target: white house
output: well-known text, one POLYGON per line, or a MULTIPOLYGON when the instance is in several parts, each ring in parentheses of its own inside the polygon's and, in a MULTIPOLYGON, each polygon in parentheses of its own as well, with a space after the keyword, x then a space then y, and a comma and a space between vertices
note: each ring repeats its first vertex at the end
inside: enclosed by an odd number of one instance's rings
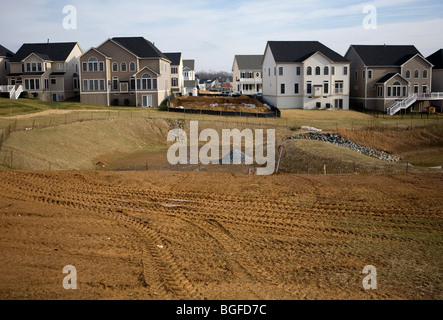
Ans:
POLYGON ((232 69, 233 73, 233 91, 239 93, 250 95, 262 93, 262 67, 263 55, 235 55, 232 69))
POLYGON ((195 60, 183 60, 183 66, 184 90, 186 94, 188 94, 196 96, 198 93, 198 80, 196 80, 195 75, 195 60))
POLYGON ((317 41, 268 41, 263 58, 263 96, 266 101, 278 108, 322 109, 331 108, 349 110, 350 62, 340 55, 317 41))

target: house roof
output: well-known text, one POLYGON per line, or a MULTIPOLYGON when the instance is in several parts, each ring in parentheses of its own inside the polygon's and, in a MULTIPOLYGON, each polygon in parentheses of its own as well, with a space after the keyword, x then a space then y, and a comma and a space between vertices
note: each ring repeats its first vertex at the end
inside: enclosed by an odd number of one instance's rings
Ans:
POLYGON ((14 53, 1 45, 0 46, 0 57, 5 57, 9 58, 13 57, 14 53))
POLYGON ((443 69, 443 49, 440 49, 434 53, 426 58, 428 61, 434 65, 433 69, 443 69))
POLYGON ((262 69, 262 65, 263 55, 235 55, 235 60, 237 61, 237 65, 239 69, 244 69, 253 70, 262 69))
POLYGON ((183 63, 184 67, 187 67, 192 70, 195 70, 195 60, 183 60, 183 63))
POLYGON ((16 54, 11 58, 10 62, 20 62, 31 54, 35 54, 45 60, 54 61, 65 61, 74 48, 78 44, 75 42, 67 42, 65 43, 33 43, 23 44, 16 54))
POLYGON ((228 83, 226 83, 222 85, 222 88, 232 88, 232 86, 228 83))
POLYGON ((176 52, 174 53, 164 53, 169 60, 171 61, 171 65, 180 65, 181 55, 181 53, 180 52, 176 52))
POLYGON ((198 85, 198 81, 196 80, 185 80, 184 82, 184 86, 187 87, 196 87, 198 85))
POLYGON ((355 51, 361 59, 366 66, 400 66, 414 56, 421 53, 412 45, 350 45, 355 51))
POLYGON ((317 41, 267 41, 276 62, 284 63, 297 62, 302 62, 304 61, 317 52, 320 52, 324 55, 331 60, 335 62, 350 62, 339 54, 317 41))
POLYGON ((378 80, 376 83, 381 84, 386 82, 399 73, 389 73, 387 74, 378 80))
POLYGON ((169 60, 154 44, 142 37, 115 37, 111 39, 126 49, 140 58, 163 58, 169 60))

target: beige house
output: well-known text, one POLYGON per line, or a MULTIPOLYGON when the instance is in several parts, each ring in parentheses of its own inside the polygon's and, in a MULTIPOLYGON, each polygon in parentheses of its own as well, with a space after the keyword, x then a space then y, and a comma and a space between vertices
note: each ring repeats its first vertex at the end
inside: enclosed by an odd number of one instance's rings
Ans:
POLYGON ((174 52, 176 53, 165 53, 166 57, 171 61, 171 88, 173 93, 178 94, 185 94, 183 69, 184 67, 182 57, 182 53, 178 52, 174 52))
POLYGON ((232 69, 233 75, 233 82, 232 86, 234 92, 249 95, 253 95, 258 93, 262 93, 262 85, 263 81, 262 72, 262 65, 263 55, 235 55, 232 69))
POLYGON ((429 101, 436 96, 431 93, 432 83, 432 63, 425 59, 413 45, 351 45, 345 56, 351 62, 351 89, 350 97, 351 105, 357 108, 382 111, 392 115, 401 110, 411 107, 411 110, 419 111, 429 105, 429 101))
POLYGON ((8 81, 7 80, 7 76, 10 72, 9 62, 12 57, 13 57, 14 53, 6 48, 0 45, 0 85, 7 85, 8 81))
POLYGON ((81 69, 80 74, 81 102, 109 106, 113 105, 145 107, 157 107, 169 96, 171 89, 171 61, 157 48, 150 42, 142 37, 116 37, 107 40, 96 48, 92 48, 80 57, 81 69))
POLYGON ((76 42, 62 43, 51 43, 38 43, 24 44, 10 60, 10 72, 8 75, 8 85, 22 88, 23 92, 22 96, 30 98, 37 98, 43 101, 61 101, 79 94, 79 59, 82 53, 80 46, 76 42))

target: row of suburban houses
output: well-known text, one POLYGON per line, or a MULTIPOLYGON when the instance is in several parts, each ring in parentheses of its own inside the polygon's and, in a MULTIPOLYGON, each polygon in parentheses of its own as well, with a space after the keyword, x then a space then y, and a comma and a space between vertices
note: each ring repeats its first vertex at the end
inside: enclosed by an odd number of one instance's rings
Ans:
POLYGON ((181 52, 161 52, 154 44, 142 37, 114 37, 83 53, 78 43, 41 43, 23 44, 16 54, 0 45, 0 90, 9 92, 12 99, 21 95, 46 101, 60 101, 79 95, 81 102, 109 106, 113 105, 147 107, 158 107, 170 94, 184 94, 197 95, 199 90, 216 89, 250 95, 261 94, 268 103, 279 108, 328 109, 347 109, 351 107, 386 112, 391 115, 402 109, 421 110, 431 105, 441 105, 443 98, 443 49, 439 50, 426 58, 412 45, 351 45, 344 57, 318 41, 267 41, 263 55, 235 55, 232 70, 233 74, 232 81, 223 81, 219 79, 197 79, 195 75, 195 60, 184 60, 181 52))

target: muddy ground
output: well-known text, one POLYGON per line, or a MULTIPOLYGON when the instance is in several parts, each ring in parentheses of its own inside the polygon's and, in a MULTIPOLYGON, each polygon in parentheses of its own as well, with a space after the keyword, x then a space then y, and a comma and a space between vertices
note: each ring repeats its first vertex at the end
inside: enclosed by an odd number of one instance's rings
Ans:
POLYGON ((443 174, 349 175, 306 175, 278 174, 271 176, 256 176, 211 172, 117 172, 71 171, 63 172, 2 170, 0 174, 0 299, 282 299, 443 299, 441 278, 443 238, 442 200, 443 174), (377 290, 364 290, 362 283, 364 277, 362 269, 371 264, 377 269, 377 290), (65 290, 63 286, 63 268, 69 264, 77 269, 77 290, 65 290))

